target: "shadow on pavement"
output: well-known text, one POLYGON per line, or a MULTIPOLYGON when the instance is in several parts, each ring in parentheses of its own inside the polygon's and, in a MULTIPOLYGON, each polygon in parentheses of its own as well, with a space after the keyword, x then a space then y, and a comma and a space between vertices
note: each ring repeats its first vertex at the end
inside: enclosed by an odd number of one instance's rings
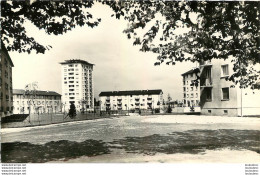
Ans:
POLYGON ((83 156, 89 156, 89 157, 98 155, 107 154, 111 153, 109 149, 104 142, 96 140, 88 140, 81 142, 76 142, 64 140, 58 141, 52 141, 47 143, 43 145, 38 145, 25 142, 2 143, 2 154, 1 152, 2 163, 40 163, 57 160, 61 160, 65 161, 71 159, 77 158, 83 156))
MULTIPOLYGON (((233 150, 250 150, 260 154, 260 131, 256 130, 243 130, 222 129, 218 130, 190 130, 183 132, 175 132, 165 135, 160 135, 156 134, 143 137, 126 137, 122 139, 115 140, 107 143, 99 140, 86 140, 82 142, 77 142, 65 140, 56 141, 52 141, 42 145, 38 145, 25 142, 2 143, 2 163, 40 163, 52 161, 64 161, 77 158, 83 156, 88 156, 88 157, 106 154, 113 154, 112 149, 123 149, 128 153, 134 153, 142 155, 155 155, 156 153, 173 154, 178 153, 199 154, 197 153, 203 154, 207 150, 216 150, 226 148, 233 150)), ((124 156, 127 160, 127 155, 124 156)))
POLYGON ((191 130, 183 132, 174 132, 170 134, 166 135, 158 135, 156 134, 144 137, 128 137, 110 142, 112 148, 120 149, 124 149, 127 153, 135 153, 147 155, 154 155, 157 153, 173 154, 176 153, 185 153, 194 154, 203 153, 207 150, 214 150, 218 149, 227 148, 235 150, 239 150, 243 149, 250 150, 256 152, 260 155, 260 131, 223 129, 224 130, 191 130))

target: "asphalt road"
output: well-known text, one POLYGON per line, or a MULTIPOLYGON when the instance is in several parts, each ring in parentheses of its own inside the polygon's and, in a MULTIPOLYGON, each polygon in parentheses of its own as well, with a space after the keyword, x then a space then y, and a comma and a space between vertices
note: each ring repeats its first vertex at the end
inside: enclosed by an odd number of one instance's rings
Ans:
POLYGON ((129 116, 74 122, 36 127, 16 128, 6 128, 1 130, 2 141, 2 162, 107 162, 200 162, 198 163, 211 162, 241 163, 260 162, 260 118, 254 118, 213 117, 208 116, 129 116))

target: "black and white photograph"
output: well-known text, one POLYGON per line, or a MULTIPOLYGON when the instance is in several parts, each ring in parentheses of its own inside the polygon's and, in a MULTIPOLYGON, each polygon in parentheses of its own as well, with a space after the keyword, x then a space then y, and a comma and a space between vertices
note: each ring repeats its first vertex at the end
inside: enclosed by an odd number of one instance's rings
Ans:
POLYGON ((89 1, 79 0, 57 1, 33 0, 9 1, 1 0, 1 56, 0 61, 1 164, 43 164, 61 165, 66 164, 133 164, 193 164, 239 164, 243 166, 241 174, 257 175, 260 161, 260 21, 260 1, 176 1, 148 0, 144 1, 130 0, 97 0, 89 1), (246 171, 245 165, 255 167, 255 171, 246 171))

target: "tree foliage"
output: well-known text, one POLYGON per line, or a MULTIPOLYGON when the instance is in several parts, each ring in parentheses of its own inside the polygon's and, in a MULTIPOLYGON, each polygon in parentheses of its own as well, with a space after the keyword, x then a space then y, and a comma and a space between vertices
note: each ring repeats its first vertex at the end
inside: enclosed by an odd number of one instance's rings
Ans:
POLYGON ((74 103, 71 102, 69 111, 68 116, 71 118, 75 118, 76 116, 76 108, 74 104, 74 103))
POLYGON ((256 65, 260 63, 260 18, 259 14, 260 8, 260 4, 256 1, 252 2, 244 1, 231 1, 227 2, 219 1, 184 1, 118 1, 117 3, 113 2, 107 2, 115 12, 117 18, 123 17, 129 21, 129 25, 125 32, 129 39, 133 38, 133 45, 140 45, 140 50, 145 52, 149 51, 158 54, 158 60, 154 65, 159 65, 164 62, 173 65, 177 62, 187 61, 198 62, 214 59, 232 59, 234 66, 234 74, 228 78, 244 87, 250 86, 254 87, 259 79, 260 72, 259 68, 255 69, 252 65, 256 65), (144 34, 140 35, 142 30, 147 30, 144 34), (184 33, 175 32, 181 29, 184 33))
MULTIPOLYGON (((259 2, 255 1, 167 1, 137 1, 133 0, 125 1, 111 1, 97 0, 113 9, 113 16, 118 19, 126 19, 129 23, 128 28, 124 31, 129 39, 133 39, 133 45, 140 45, 140 50, 145 52, 149 51, 158 54, 158 60, 154 65, 159 65, 163 63, 174 65, 178 62, 186 61, 199 62, 206 60, 217 59, 232 59, 234 66, 234 74, 229 76, 229 80, 239 83, 245 87, 249 86, 254 87, 259 79, 260 71, 253 68, 251 65, 256 65, 260 63, 260 37, 259 33, 260 23, 259 15, 260 7, 259 2), (181 29, 182 33, 175 32, 181 29)), ((32 3, 28 1, 1 1, 1 10, 2 14, 1 21, 1 40, 7 43, 7 49, 12 51, 25 52, 30 53, 33 49, 38 53, 43 53, 52 46, 44 46, 36 41, 33 37, 28 36, 24 27, 25 21, 29 21, 40 29, 45 30, 47 34, 59 35, 71 30, 77 26, 86 26, 94 27, 98 25, 101 19, 93 19, 93 15, 86 10, 91 8, 96 1, 45 1, 37 0, 32 3)))
POLYGON ((7 44, 7 50, 12 51, 24 52, 31 53, 31 51, 35 51, 38 53, 45 53, 45 51, 50 49, 52 46, 49 45, 45 46, 37 42, 34 38, 27 35, 25 27, 25 22, 28 21, 30 22, 38 28, 44 30, 48 34, 59 35, 71 30, 77 26, 82 26, 86 25, 90 27, 94 27, 98 25, 101 19, 95 19, 94 21, 92 14, 85 9, 91 8, 95 2, 91 1, 83 1, 85 2, 77 1, 43 1, 37 0, 32 3, 28 0, 26 1, 1 1, 1 40, 7 44))

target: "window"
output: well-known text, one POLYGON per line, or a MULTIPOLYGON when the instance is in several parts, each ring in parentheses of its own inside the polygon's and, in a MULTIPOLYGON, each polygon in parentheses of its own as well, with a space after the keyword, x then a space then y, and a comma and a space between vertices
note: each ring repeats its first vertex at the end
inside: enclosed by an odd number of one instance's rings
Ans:
POLYGON ((193 96, 193 92, 191 95, 191 98, 193 98, 194 94, 193 96))
POLYGON ((8 79, 8 73, 9 72, 5 71, 5 78, 8 79))
POLYGON ((5 60, 5 66, 8 67, 8 63, 6 59, 5 60))
POLYGON ((224 110, 224 114, 228 114, 228 110, 224 110))
POLYGON ((196 99, 198 97, 198 93, 196 93, 196 99))
POLYGON ((229 100, 229 88, 222 88, 222 100, 229 100))
POLYGON ((191 91, 193 91, 193 87, 191 87, 191 91))
POLYGON ((208 110, 208 113, 211 113, 211 110, 208 110))
POLYGON ((228 66, 229 65, 223 65, 221 66, 222 70, 222 76, 228 76, 229 75, 228 66))
POLYGON ((212 89, 211 88, 207 88, 206 91, 206 101, 212 101, 212 89))

